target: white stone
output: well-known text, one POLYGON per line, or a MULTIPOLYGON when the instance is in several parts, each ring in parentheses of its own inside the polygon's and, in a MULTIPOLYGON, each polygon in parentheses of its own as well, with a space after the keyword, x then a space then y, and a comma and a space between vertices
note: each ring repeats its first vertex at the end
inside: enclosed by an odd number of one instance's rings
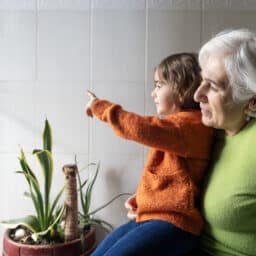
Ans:
POLYGON ((15 236, 15 239, 19 239, 24 237, 25 235, 25 230, 21 228, 19 229, 17 229, 14 236, 15 236))

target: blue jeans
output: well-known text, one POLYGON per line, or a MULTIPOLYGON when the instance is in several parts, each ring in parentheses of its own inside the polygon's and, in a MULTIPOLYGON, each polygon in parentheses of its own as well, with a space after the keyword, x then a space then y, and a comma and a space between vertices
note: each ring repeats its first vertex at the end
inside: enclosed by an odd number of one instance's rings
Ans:
POLYGON ((150 221, 138 223, 131 221, 119 227, 107 236, 91 256, 162 256, 179 256, 185 254, 198 246, 199 237, 187 232, 186 232, 167 222, 159 220, 152 220, 150 221))

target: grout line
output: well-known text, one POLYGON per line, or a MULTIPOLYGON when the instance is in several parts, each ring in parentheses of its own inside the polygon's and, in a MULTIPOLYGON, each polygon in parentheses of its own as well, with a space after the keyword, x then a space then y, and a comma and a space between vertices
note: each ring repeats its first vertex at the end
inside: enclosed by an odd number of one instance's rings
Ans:
POLYGON ((145 70, 145 75, 144 80, 145 78, 144 85, 144 114, 146 114, 146 97, 147 89, 146 91, 148 81, 147 80, 148 72, 147 68, 148 64, 148 0, 145 0, 145 53, 145 62, 144 66, 145 70))
POLYGON ((201 0, 200 5, 200 10, 201 8, 200 13, 200 49, 203 43, 203 37, 204 23, 203 25, 204 17, 204 5, 203 0, 201 0))
MULTIPOLYGON (((92 54, 93 38, 92 34, 93 26, 93 10, 92 1, 94 0, 89 0, 89 38, 89 64, 90 68, 89 77, 89 87, 91 91, 92 89, 92 84, 93 62, 92 54)), ((92 135, 91 137, 92 131, 91 133, 93 127, 91 126, 93 126, 91 118, 88 118, 88 160, 90 163, 91 159, 91 149, 92 141, 91 142, 92 135)))
POLYGON ((36 22, 35 27, 36 32, 35 45, 35 80, 37 83, 38 77, 38 41, 39 43, 38 36, 38 19, 39 21, 38 14, 38 1, 40 0, 35 0, 35 5, 36 3, 35 8, 36 8, 35 21, 36 19, 35 24, 36 22))
MULTIPOLYGON (((34 90, 34 99, 36 99, 36 94, 38 86, 38 57, 39 41, 38 37, 39 37, 38 27, 39 13, 38 15, 39 6, 38 1, 40 0, 35 0, 35 36, 35 73, 34 90)), ((34 103, 34 120, 33 125, 34 130, 36 130, 36 111, 38 106, 37 105, 36 100, 34 103)), ((37 142, 36 136, 35 135, 34 142, 34 146, 36 146, 36 142, 37 142)))
POLYGON ((94 0, 89 0, 89 38, 90 36, 89 44, 89 48, 90 54, 89 52, 90 64, 90 78, 89 76, 90 84, 90 89, 92 89, 92 67, 93 61, 92 57, 93 41, 92 33, 93 27, 93 8, 92 1, 94 0))
MULTIPOLYGON (((144 90, 144 115, 146 115, 146 103, 147 93, 148 75, 148 23, 149 15, 148 0, 145 0, 145 73, 144 90)), ((143 164, 145 161, 145 157, 146 149, 147 148, 143 147, 143 152, 142 150, 143 156, 142 154, 143 164)))

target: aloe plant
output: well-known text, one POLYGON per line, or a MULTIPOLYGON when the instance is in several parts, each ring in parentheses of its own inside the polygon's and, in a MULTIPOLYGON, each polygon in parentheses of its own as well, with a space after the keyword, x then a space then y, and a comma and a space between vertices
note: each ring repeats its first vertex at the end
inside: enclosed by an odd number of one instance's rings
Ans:
POLYGON ((52 181, 53 171, 52 146, 52 134, 51 127, 48 121, 49 120, 45 120, 45 124, 42 136, 43 148, 33 150, 33 154, 39 162, 41 169, 43 177, 43 190, 39 182, 37 177, 34 172, 29 165, 24 153, 23 149, 20 150, 19 165, 20 163, 21 170, 16 173, 23 174, 27 182, 29 190, 27 194, 32 200, 35 210, 35 214, 24 217, 26 218, 15 219, 7 221, 2 221, 1 224, 5 224, 10 228, 15 228, 20 225, 24 226, 29 229, 32 233, 31 238, 36 242, 39 237, 46 237, 51 238, 58 234, 59 227, 58 225, 60 222, 65 211, 65 207, 64 204, 57 207, 59 199, 63 191, 63 187, 60 191, 56 196, 52 203, 50 201, 50 197, 52 181))
MULTIPOLYGON (((96 166, 96 171, 95 169, 94 175, 90 176, 86 180, 82 182, 81 176, 80 173, 82 170, 78 171, 77 175, 78 179, 78 189, 81 206, 82 211, 79 212, 79 220, 81 228, 88 228, 92 225, 98 225, 102 228, 107 232, 109 232, 114 228, 111 224, 106 221, 96 217, 95 214, 109 205, 114 201, 120 197, 123 196, 128 195, 132 195, 129 193, 121 193, 112 198, 111 200, 99 207, 93 210, 90 209, 91 207, 92 194, 93 190, 99 171, 100 167, 100 163, 96 164, 94 163, 90 163, 85 169, 89 169, 90 166, 96 166)), ((77 165, 77 161, 75 160, 75 161, 77 165)))

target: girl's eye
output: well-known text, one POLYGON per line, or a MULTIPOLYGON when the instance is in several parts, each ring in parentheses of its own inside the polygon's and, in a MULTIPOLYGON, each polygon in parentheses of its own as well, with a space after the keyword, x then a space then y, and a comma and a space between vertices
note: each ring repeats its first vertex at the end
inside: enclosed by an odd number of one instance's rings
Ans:
POLYGON ((157 83, 156 85, 155 83, 155 88, 159 89, 163 86, 161 84, 157 83))

